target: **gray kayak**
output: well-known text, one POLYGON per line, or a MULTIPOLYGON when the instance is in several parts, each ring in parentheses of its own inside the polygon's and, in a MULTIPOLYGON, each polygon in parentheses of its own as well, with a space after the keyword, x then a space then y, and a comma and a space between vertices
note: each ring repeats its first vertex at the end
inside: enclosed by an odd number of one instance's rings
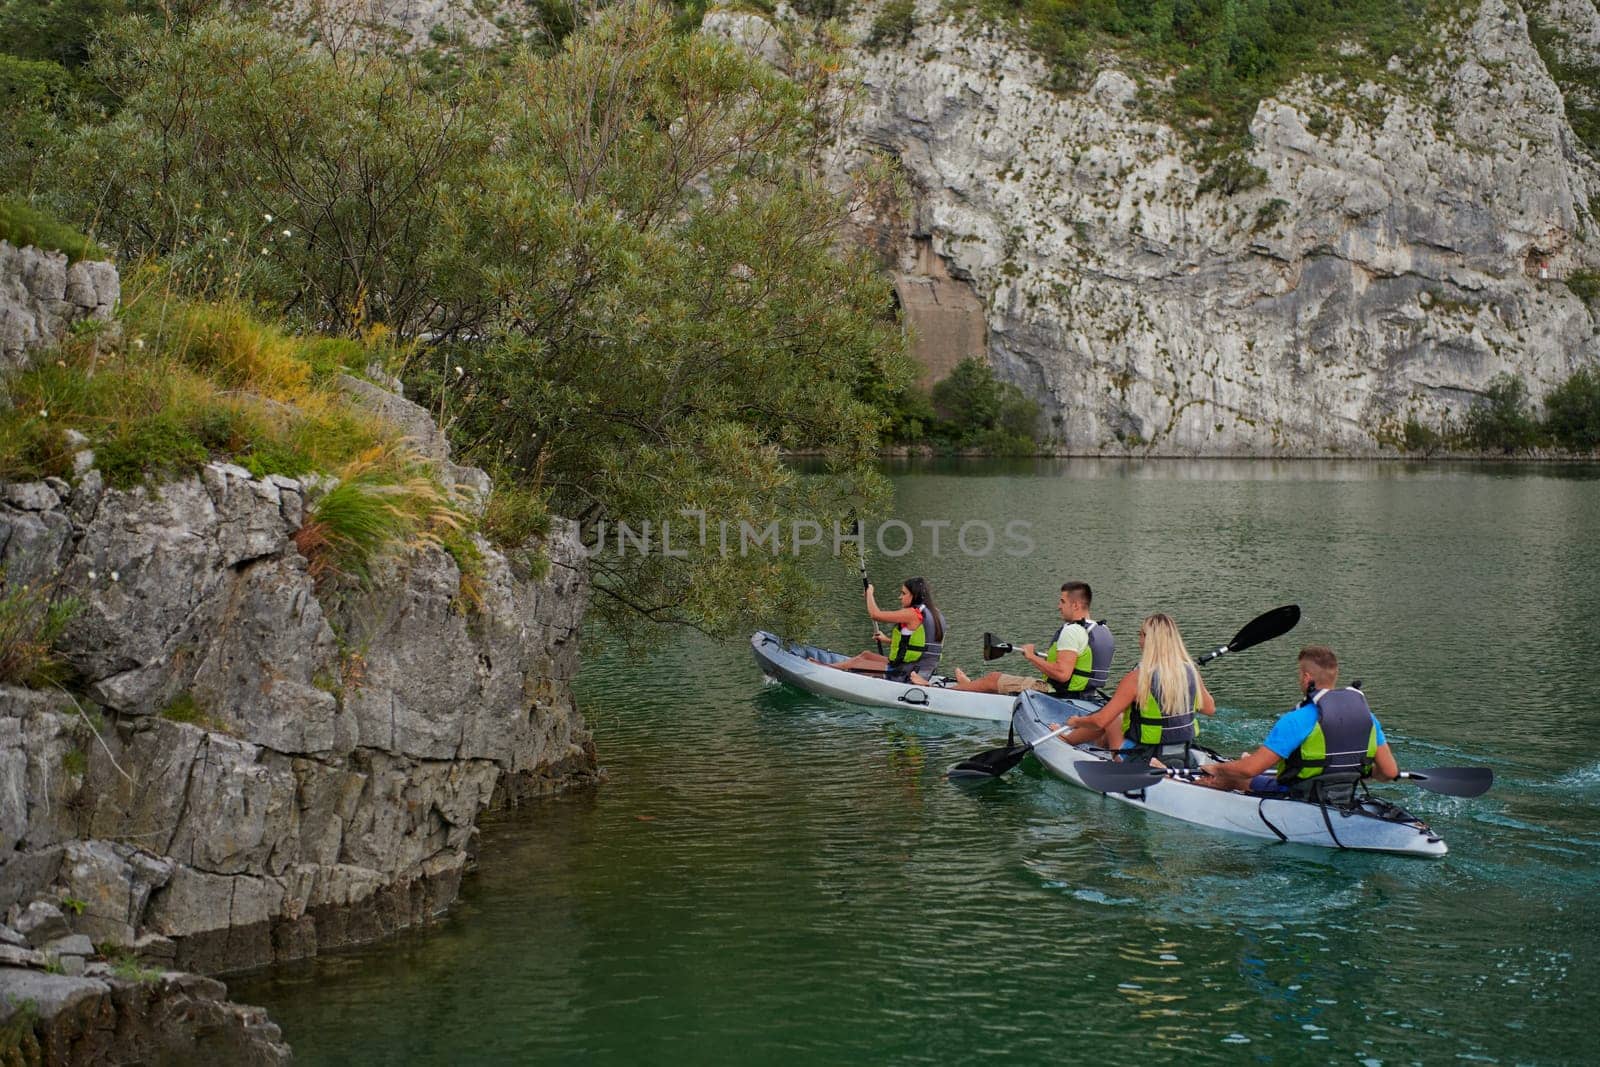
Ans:
MULTIPOLYGON (((1273 840, 1313 846, 1437 857, 1447 853, 1446 843, 1425 823, 1392 804, 1371 797, 1349 810, 1308 801, 1225 792, 1173 778, 1137 792, 1105 794, 1113 800, 1202 826, 1273 840)), ((1012 725, 1017 738, 1034 744, 1033 753, 1053 774, 1087 789, 1076 768, 1085 761, 1104 761, 1109 757, 1103 750, 1073 745, 1047 735, 1079 711, 1071 703, 1030 691, 1017 698, 1012 725)))
POLYGON ((965 692, 937 684, 921 686, 836 669, 826 664, 842 662, 850 657, 818 647, 786 641, 766 631, 757 631, 751 638, 752 651, 765 676, 807 692, 862 705, 922 711, 952 717, 1004 723, 1011 720, 1015 696, 965 692))

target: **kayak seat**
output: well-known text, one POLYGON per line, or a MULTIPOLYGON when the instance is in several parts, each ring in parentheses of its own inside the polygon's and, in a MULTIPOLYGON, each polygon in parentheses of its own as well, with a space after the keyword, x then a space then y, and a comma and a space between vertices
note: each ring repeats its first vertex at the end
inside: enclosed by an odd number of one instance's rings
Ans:
POLYGON ((1288 788, 1289 795, 1295 799, 1305 800, 1336 808, 1353 808, 1358 802, 1356 791, 1363 777, 1356 771, 1343 772, 1328 772, 1310 779, 1292 783, 1288 788))

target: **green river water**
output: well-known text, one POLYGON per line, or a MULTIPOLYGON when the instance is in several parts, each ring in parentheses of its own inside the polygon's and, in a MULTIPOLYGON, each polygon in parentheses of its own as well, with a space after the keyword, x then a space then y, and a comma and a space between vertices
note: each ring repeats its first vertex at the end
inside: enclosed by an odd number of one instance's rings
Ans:
MULTIPOLYGON (((936 558, 925 535, 903 559, 869 556, 875 582, 890 594, 908 574, 926 574, 951 624, 947 659, 975 670, 983 630, 1020 642, 1049 640, 1060 581, 1085 578, 1120 642, 1115 675, 1133 664, 1138 617, 1156 609, 1174 613, 1194 653, 1222 642, 1259 610, 1298 601, 1306 615, 1295 633, 1206 668, 1220 711, 1203 736, 1225 752, 1253 748, 1294 697, 1294 651, 1312 640, 1335 645, 1349 679, 1361 678, 1402 766, 1492 763, 1500 778, 1486 797, 1463 801, 1393 784, 1379 790, 1429 821, 1452 849, 1437 861, 1284 846, 1200 829, 1116 804, 1048 777, 1032 760, 997 784, 957 787, 942 776, 949 763, 1003 740, 1004 728, 843 705, 763 683, 745 642, 679 638, 644 659, 615 648, 586 661, 579 694, 610 781, 597 791, 530 806, 483 828, 480 869, 440 923, 384 942, 232 980, 234 998, 267 1006, 304 1063, 853 1063, 1004 1062, 1595 1063, 1600 1055, 1589 1031, 1600 1002, 1600 468, 1342 463, 1031 461, 918 466, 895 473, 899 518, 1031 522, 1032 555, 965 558, 945 534, 936 558)), ((837 578, 816 641, 853 652, 867 644, 853 559, 825 565, 837 578)))

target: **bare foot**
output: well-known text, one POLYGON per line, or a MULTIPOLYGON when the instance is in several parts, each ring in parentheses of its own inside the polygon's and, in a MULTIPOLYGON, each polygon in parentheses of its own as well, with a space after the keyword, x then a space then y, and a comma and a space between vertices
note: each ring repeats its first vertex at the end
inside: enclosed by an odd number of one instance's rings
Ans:
POLYGON ((970 677, 959 667, 955 671, 955 678, 958 683, 967 683, 971 681, 970 677))

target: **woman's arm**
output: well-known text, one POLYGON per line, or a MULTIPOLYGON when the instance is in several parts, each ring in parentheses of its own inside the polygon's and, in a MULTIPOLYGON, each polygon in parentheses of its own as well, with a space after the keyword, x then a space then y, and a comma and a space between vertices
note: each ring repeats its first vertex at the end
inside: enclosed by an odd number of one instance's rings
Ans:
POLYGON ((1210 716, 1214 716, 1216 712, 1216 704, 1213 696, 1205 686, 1203 681, 1199 681, 1200 695, 1200 706, 1199 710, 1204 714, 1210 716))
POLYGON ((1118 684, 1111 700, 1100 709, 1090 715, 1078 716, 1069 719, 1069 725, 1078 726, 1092 725, 1102 730, 1119 720, 1123 712, 1132 705, 1137 696, 1137 670, 1125 675, 1118 684))
POLYGON ((882 611, 876 605, 873 586, 869 585, 865 588, 865 598, 869 616, 874 622, 891 623, 913 629, 922 622, 921 613, 915 608, 896 609, 892 611, 882 611))

